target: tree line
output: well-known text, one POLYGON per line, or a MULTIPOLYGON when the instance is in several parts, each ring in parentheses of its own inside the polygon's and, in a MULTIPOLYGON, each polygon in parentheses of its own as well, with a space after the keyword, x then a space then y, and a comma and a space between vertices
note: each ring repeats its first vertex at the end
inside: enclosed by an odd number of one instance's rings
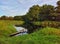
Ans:
POLYGON ((2 16, 1 15, 0 20, 24 20, 37 21, 42 21, 46 20, 57 21, 55 20, 59 21, 60 20, 60 16, 58 16, 58 14, 54 6, 45 4, 46 5, 41 6, 37 5, 32 5, 34 6, 30 7, 29 11, 23 16, 17 16, 11 17, 13 16, 8 17, 6 16, 2 16))
POLYGON ((58 11, 60 10, 59 8, 57 12, 57 8, 55 8, 55 7, 51 5, 46 5, 46 4, 42 6, 36 5, 34 5, 31 7, 30 8, 26 14, 22 16, 13 16, 15 17, 9 16, 10 17, 6 16, 2 16, 1 15, 0 20, 21 20, 25 22, 22 26, 28 29, 28 33, 32 33, 33 32, 37 29, 43 27, 50 26, 48 27, 53 27, 57 28, 60 27, 60 23, 58 22, 52 22, 54 21, 60 21, 60 16, 57 14, 59 14, 58 11), (38 21, 44 21, 42 22, 38 25, 36 25, 32 22, 36 22, 36 21, 40 22, 38 21), (47 22, 49 21, 51 21, 51 22, 47 22), (46 22, 44 22, 45 20, 46 22))
POLYGON ((9 16, 4 16, 6 15, 2 16, 1 15, 0 20, 22 20, 22 16, 13 16, 15 17, 9 16))

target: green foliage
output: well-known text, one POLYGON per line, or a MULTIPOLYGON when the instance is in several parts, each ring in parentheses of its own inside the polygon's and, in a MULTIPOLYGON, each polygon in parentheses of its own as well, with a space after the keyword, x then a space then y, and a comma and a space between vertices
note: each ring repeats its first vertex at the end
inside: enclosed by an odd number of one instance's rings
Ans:
POLYGON ((45 20, 49 20, 49 18, 51 15, 51 13, 54 13, 54 6, 50 5, 43 5, 40 9, 40 16, 39 14, 40 18, 40 21, 43 20, 41 21, 45 20))
POLYGON ((38 20, 40 10, 40 6, 39 5, 35 5, 31 7, 28 12, 26 16, 27 16, 29 20, 33 20, 34 21, 38 20))
POLYGON ((30 8, 28 12, 25 16, 26 17, 28 17, 26 18, 32 21, 40 21, 38 20, 42 21, 45 20, 49 20, 49 17, 53 16, 52 15, 52 13, 56 12, 54 10, 54 6, 50 5, 45 5, 41 6, 37 5, 35 5, 31 7, 30 8))
POLYGON ((60 22, 52 21, 43 21, 41 22, 34 22, 34 25, 38 25, 39 27, 39 25, 43 27, 49 27, 60 28, 60 22))
POLYGON ((41 29, 39 33, 46 35, 55 35, 60 36, 60 29, 54 28, 46 27, 45 29, 44 27, 42 31, 41 29))
POLYGON ((23 20, 22 16, 14 16, 14 20, 23 20))
POLYGON ((41 8, 40 14, 44 14, 48 15, 52 12, 54 12, 54 6, 50 5, 43 5, 41 8))
POLYGON ((0 36, 10 36, 8 35, 14 32, 16 32, 15 27, 14 29, 13 25, 18 24, 23 25, 24 22, 22 21, 16 21, 4 20, 0 20, 0 36))
POLYGON ((39 32, 38 30, 35 32, 31 34, 23 35, 21 36, 9 37, 9 34, 16 32, 15 28, 11 25, 19 23, 17 24, 22 24, 20 23, 24 21, 8 21, 4 20, 6 21, 2 20, 0 22, 0 44, 59 44, 60 42, 60 29, 52 28, 49 27, 40 29, 39 28, 39 32))
MULTIPOLYGON (((38 30, 35 32, 34 33, 21 36, 17 36, 9 38, 7 40, 9 44, 14 44, 12 43, 17 44, 59 44, 60 42, 60 36, 59 32, 60 34, 60 29, 53 28, 47 27, 45 28, 43 28, 38 31, 38 30)), ((6 42, 2 41, 5 43, 8 43, 6 42)), ((5 40, 6 40, 6 39, 5 38, 5 40)))

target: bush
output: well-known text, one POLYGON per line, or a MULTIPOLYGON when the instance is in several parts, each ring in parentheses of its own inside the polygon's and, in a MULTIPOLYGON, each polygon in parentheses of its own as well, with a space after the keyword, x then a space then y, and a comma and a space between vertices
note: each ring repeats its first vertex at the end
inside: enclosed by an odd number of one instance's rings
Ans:
POLYGON ((60 26, 60 22, 50 21, 43 21, 43 23, 42 21, 40 25, 43 27, 52 27, 59 28, 60 26))

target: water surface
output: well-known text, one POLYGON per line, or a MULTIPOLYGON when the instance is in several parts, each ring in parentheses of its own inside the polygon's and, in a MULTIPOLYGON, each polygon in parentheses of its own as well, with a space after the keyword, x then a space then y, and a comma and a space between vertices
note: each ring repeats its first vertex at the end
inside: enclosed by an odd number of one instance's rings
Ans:
POLYGON ((16 36, 20 35, 29 34, 27 32, 29 31, 25 28, 24 27, 20 27, 14 26, 17 32, 23 32, 21 33, 16 35, 16 36))

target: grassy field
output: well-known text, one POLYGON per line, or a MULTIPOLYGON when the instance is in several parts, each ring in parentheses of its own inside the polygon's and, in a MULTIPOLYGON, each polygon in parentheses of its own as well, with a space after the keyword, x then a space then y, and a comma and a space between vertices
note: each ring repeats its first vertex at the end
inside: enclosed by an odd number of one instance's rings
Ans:
POLYGON ((10 20, 6 21, 8 20, 3 21, 5 20, 0 20, 0 44, 60 44, 60 29, 48 27, 40 29, 39 28, 39 32, 38 30, 35 32, 31 34, 24 35, 20 36, 9 37, 9 34, 16 32, 16 30, 13 26, 13 25, 18 24, 23 24, 25 22, 21 21, 8 21, 10 20))
POLYGON ((16 29, 12 26, 16 24, 20 24, 20 25, 24 23, 23 21, 11 21, 7 20, 3 21, 5 20, 0 20, 0 37, 3 36, 9 36, 7 35, 17 31, 15 30, 16 29))

